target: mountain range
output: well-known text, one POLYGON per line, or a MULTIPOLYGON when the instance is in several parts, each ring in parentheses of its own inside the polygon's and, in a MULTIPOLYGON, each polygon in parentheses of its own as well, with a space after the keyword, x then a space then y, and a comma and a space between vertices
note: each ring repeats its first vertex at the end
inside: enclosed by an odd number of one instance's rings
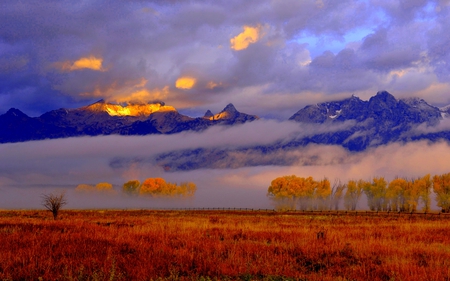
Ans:
MULTIPOLYGON (((381 91, 367 101, 354 96, 342 100, 325 102, 306 106, 295 113, 286 122, 296 123, 301 128, 310 128, 304 133, 268 144, 233 147, 198 148, 161 153, 153 159, 124 159, 116 158, 111 160, 110 167, 119 168, 136 162, 149 161, 157 164, 169 171, 198 169, 203 168, 235 168, 245 166, 270 165, 289 165, 303 161, 304 165, 315 164, 312 157, 303 159, 295 151, 310 144, 337 145, 354 152, 362 151, 378 146, 396 142, 405 143, 424 139, 429 141, 450 140, 450 126, 446 126, 450 111, 450 107, 439 108, 431 105, 422 99, 416 98, 397 99, 387 91, 381 91)), ((38 117, 30 117, 19 110, 12 108, 0 117, 0 143, 17 142, 82 136, 172 134, 184 131, 202 131, 213 126, 232 126, 258 120, 257 116, 239 112, 231 103, 216 115, 208 110, 203 117, 192 118, 179 113, 176 109, 161 102, 142 104, 113 104, 101 100, 93 104, 75 109, 61 109, 50 111, 38 117)))
POLYGON ((124 105, 108 103, 102 100, 93 104, 75 109, 67 109, 63 108, 47 112, 38 117, 29 117, 18 109, 12 108, 0 117, 0 143, 19 142, 35 140, 51 139, 84 136, 113 135, 138 135, 161 134, 172 134, 187 130, 200 131, 214 125, 234 125, 258 119, 257 116, 238 112, 233 104, 229 104, 219 113, 214 115, 209 109, 203 117, 193 118, 179 113, 174 107, 166 105, 162 102, 143 104, 128 104, 124 105))

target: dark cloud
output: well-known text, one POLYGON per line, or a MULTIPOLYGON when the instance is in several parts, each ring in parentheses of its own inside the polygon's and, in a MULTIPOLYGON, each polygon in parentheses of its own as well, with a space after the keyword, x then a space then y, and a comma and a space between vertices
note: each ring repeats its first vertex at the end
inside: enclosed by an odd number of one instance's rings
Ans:
POLYGON ((355 93, 363 96, 381 89, 404 89, 405 80, 399 79, 393 71, 413 72, 415 76, 422 75, 422 88, 409 94, 427 96, 429 101, 444 102, 442 93, 449 83, 449 57, 446 47, 450 42, 446 31, 450 18, 448 1, 386 1, 382 0, 364 1, 347 0, 343 1, 312 0, 306 1, 268 1, 122 1, 111 3, 103 1, 76 2, 30 1, 26 3, 15 1, 2 1, 0 14, 0 113, 16 106, 31 115, 37 115, 51 109, 62 107, 76 107, 103 98, 136 97, 138 92, 147 99, 162 99, 178 108, 192 112, 209 108, 218 108, 230 102, 247 109, 251 103, 255 109, 248 112, 273 116, 285 116, 283 105, 309 97, 314 101, 318 99, 332 99, 355 93), (70 63, 86 57, 102 58, 102 71, 83 69, 64 71, 55 66, 70 63), (240 51, 231 49, 230 40, 244 31, 246 27, 258 28, 258 39, 240 51), (176 89, 175 81, 186 74, 196 78, 196 85, 190 90, 176 89), (340 41, 343 46, 338 50, 327 45, 340 41), (350 42, 349 34, 358 34, 357 42, 350 42), (323 54, 311 49, 319 45, 323 54), (271 97, 273 101, 269 103, 264 101, 271 97))

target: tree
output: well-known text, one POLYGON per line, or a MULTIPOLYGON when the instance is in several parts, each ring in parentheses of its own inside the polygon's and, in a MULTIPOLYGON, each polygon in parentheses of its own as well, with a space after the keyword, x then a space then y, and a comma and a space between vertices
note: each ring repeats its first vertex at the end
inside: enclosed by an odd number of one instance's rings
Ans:
POLYGON ((436 194, 437 204, 442 210, 442 212, 449 212, 450 210, 450 173, 446 173, 448 174, 439 175, 435 175, 433 178, 433 189, 436 194))
POLYGON ((318 210, 323 210, 327 209, 329 205, 328 203, 330 196, 332 193, 332 191, 329 180, 325 178, 321 182, 317 182, 314 194, 315 204, 315 209, 318 210))
POLYGON ((305 210, 314 208, 313 204, 313 200, 317 198, 317 202, 322 202, 327 199, 331 191, 329 182, 325 179, 319 183, 311 177, 305 178, 292 175, 290 176, 285 176, 274 179, 268 189, 267 196, 274 200, 278 206, 289 209, 294 209, 298 206, 300 210, 305 210), (315 191, 319 186, 319 192, 315 191))
POLYGON ((56 220, 59 212, 62 207, 63 206, 67 204, 64 193, 59 193, 61 194, 57 195, 51 193, 49 194, 43 194, 42 196, 43 202, 42 200, 42 205, 48 210, 52 212, 54 220, 56 220))
POLYGON ((405 196, 405 193, 408 187, 408 181, 402 178, 396 178, 389 183, 388 188, 386 192, 386 199, 389 203, 389 209, 392 211, 405 211, 407 208, 407 204, 405 196))
POLYGON ((131 195, 137 195, 139 192, 140 185, 140 181, 138 180, 131 180, 125 183, 124 184, 122 189, 124 193, 131 195))
POLYGON ((87 184, 79 184, 76 188, 75 190, 78 192, 89 193, 95 192, 102 193, 114 193, 113 185, 111 183, 105 182, 101 182, 95 185, 95 186, 87 184))
POLYGON ((97 191, 106 192, 104 191, 108 192, 112 192, 113 190, 113 185, 111 183, 105 182, 101 182, 97 184, 96 185, 95 187, 97 191))
POLYGON ((373 178, 372 184, 365 184, 364 187, 364 193, 366 194, 370 210, 375 211, 379 211, 386 210, 387 208, 388 203, 386 199, 387 183, 383 177, 378 177, 380 178, 374 177, 376 178, 373 178))
POLYGON ((142 184, 139 191, 141 195, 149 195, 154 196, 161 195, 164 186, 166 186, 166 181, 162 178, 147 178, 142 184))
POLYGON ((347 184, 347 187, 346 192, 344 196, 344 205, 347 210, 356 210, 357 204, 362 194, 365 185, 370 184, 362 180, 357 181, 353 180, 349 180, 347 184))
MULTIPOLYGON (((137 192, 141 195, 147 195, 157 197, 190 197, 194 195, 197 189, 196 185, 191 182, 184 182, 179 185, 175 183, 167 182, 162 178, 147 178, 139 187, 137 192)), ((124 186, 124 191, 134 188, 138 185, 139 181, 128 181, 124 186)))
POLYGON ((330 203, 330 209, 333 209, 334 206, 334 210, 339 210, 339 207, 343 192, 346 187, 344 183, 343 185, 340 181, 341 180, 336 180, 334 185, 332 189, 332 193, 330 203))
POLYGON ((431 200, 430 193, 431 195, 432 182, 430 174, 428 174, 418 180, 421 182, 417 184, 421 185, 420 186, 420 199, 423 204, 423 211, 426 212, 430 211, 431 200))

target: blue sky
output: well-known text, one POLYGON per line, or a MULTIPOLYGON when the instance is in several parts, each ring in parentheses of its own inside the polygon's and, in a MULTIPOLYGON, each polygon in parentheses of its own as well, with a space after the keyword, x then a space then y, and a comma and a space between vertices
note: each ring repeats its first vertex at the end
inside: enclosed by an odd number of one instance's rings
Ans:
POLYGON ((447 28, 450 24, 450 0, 370 0, 360 1, 352 0, 336 1, 328 0, 188 1, 121 1, 112 3, 104 1, 88 1, 77 3, 66 1, 55 2, 43 0, 24 3, 17 1, 1 1, 0 10, 0 115, 12 107, 18 108, 31 116, 37 116, 51 109, 79 107, 103 99, 113 102, 144 102, 161 100, 187 114, 200 115, 209 109, 216 113, 231 102, 241 111, 265 117, 285 119, 307 104, 345 98, 353 94, 367 100, 379 90, 387 90, 398 98, 414 96, 422 98, 434 105, 441 106, 450 104, 450 56, 447 50, 450 42, 447 28))

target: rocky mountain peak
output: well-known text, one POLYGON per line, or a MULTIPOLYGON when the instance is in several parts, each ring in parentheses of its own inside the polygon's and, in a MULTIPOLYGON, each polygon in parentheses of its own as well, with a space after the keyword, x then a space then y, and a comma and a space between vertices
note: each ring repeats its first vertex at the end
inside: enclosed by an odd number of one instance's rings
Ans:
POLYGON ((203 117, 208 119, 215 116, 214 115, 210 110, 207 110, 207 111, 204 115, 203 117))
POLYGON ((229 103, 223 110, 222 112, 226 112, 233 113, 238 112, 235 107, 232 103, 229 103))
POLYGON ((9 109, 6 113, 6 115, 14 118, 19 118, 28 117, 27 115, 18 109, 14 108, 9 109))

